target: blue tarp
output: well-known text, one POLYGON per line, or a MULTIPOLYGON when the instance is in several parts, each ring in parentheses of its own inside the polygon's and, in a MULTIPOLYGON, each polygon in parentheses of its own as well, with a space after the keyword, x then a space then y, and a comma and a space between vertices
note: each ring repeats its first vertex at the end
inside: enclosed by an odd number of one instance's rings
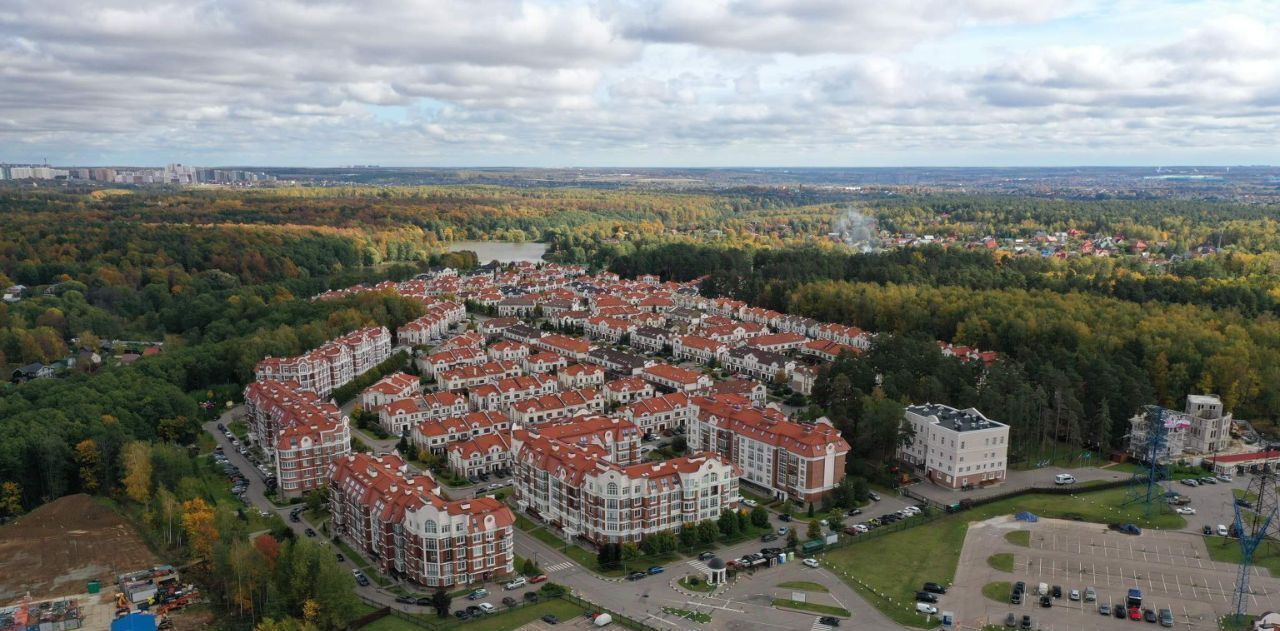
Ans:
POLYGON ((1015 514, 1015 519, 1019 521, 1032 522, 1038 522, 1038 517, 1032 513, 1023 511, 1015 514))
POLYGON ((154 615, 145 613, 133 613, 122 617, 112 622, 111 631, 156 631, 157 627, 156 619, 154 615))

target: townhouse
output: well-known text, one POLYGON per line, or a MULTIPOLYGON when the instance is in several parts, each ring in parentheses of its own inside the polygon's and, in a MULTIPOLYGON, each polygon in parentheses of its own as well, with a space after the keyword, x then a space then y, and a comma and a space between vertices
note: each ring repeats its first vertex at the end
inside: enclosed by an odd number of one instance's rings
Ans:
POLYGON ((618 343, 623 337, 631 334, 637 329, 637 325, 629 320, 615 317, 601 316, 591 316, 583 322, 583 332, 590 338, 604 340, 611 343, 618 343))
POLYGON ((635 375, 648 366, 653 365, 656 361, 634 354, 609 348, 595 348, 588 353, 585 362, 601 366, 610 372, 619 375, 635 375))
POLYGON ((791 380, 789 384, 793 391, 806 396, 811 395, 814 386, 820 374, 820 369, 812 366, 798 365, 793 371, 791 375, 791 380))
POLYGON ((521 364, 525 372, 532 374, 547 373, 551 373, 564 368, 568 365, 569 361, 566 357, 558 354, 546 351, 541 351, 530 355, 521 360, 521 364))
POLYGON ((918 468, 924 476, 935 484, 952 490, 1003 483, 1006 476, 1009 426, 989 419, 973 408, 958 410, 946 404, 927 404, 907 406, 903 421, 912 428, 912 439, 898 450, 902 460, 918 468))
POLYGON ((416 362, 421 372, 426 375, 435 376, 444 371, 467 366, 482 364, 489 360, 484 350, 479 348, 466 347, 437 351, 425 356, 419 357, 416 362))
POLYGON ((603 386, 605 378, 605 370, 602 366, 591 364, 572 364, 559 370, 556 375, 562 389, 576 389, 595 386, 603 386))
POLYGON ((512 439, 512 463, 515 499, 520 510, 538 517, 567 539, 580 538, 598 545, 611 542, 637 542, 651 534, 676 531, 687 523, 716 519, 723 509, 735 509, 738 491, 736 469, 714 453, 695 454, 658 463, 646 463, 624 466, 609 461, 606 452, 598 446, 567 444, 538 435, 535 431, 516 430, 512 439))
POLYGON ((818 325, 811 335, 815 338, 829 340, 866 350, 870 347, 870 335, 860 328, 833 323, 824 323, 818 325))
POLYGON ((509 340, 500 340, 493 343, 485 350, 486 354, 491 361, 520 361, 529 356, 529 347, 521 343, 509 340))
POLYGON ((505 298, 497 303, 497 313, 499 317, 516 317, 525 318, 533 316, 538 307, 538 302, 536 297, 528 295, 519 295, 505 298))
POLYGON ((506 410, 512 403, 553 393, 559 390, 559 381, 550 375, 532 374, 499 380, 497 383, 483 384, 471 389, 467 395, 472 406, 479 410, 506 410))
POLYGON ((823 361, 833 361, 843 353, 857 354, 863 352, 860 348, 829 340, 821 339, 808 341, 801 347, 800 352, 802 355, 814 357, 823 361))
POLYGON ((452 472, 469 480, 474 480, 477 475, 484 473, 502 473, 510 469, 510 444, 506 434, 490 433, 476 436, 455 442, 448 443, 445 449, 447 465, 452 472))
POLYGON ((787 383, 796 366, 795 361, 779 353, 757 349, 749 346, 741 346, 728 351, 724 363, 727 369, 738 374, 743 374, 768 383, 787 383))
POLYGON ((724 361, 729 349, 729 345, 719 340, 693 335, 683 335, 672 338, 672 355, 678 361, 691 360, 706 364, 724 361))
POLYGON ((489 361, 481 364, 466 366, 444 371, 437 375, 437 385, 442 390, 454 390, 474 387, 487 383, 493 383, 503 379, 519 376, 523 373, 521 366, 515 362, 503 361, 489 361))
POLYGON ((620 409, 619 414, 639 427, 645 435, 651 435, 684 428, 696 417, 697 409, 688 395, 680 392, 658 396, 638 399, 620 409))
POLYGON ((767 387, 760 381, 735 377, 727 380, 715 383, 710 389, 709 394, 716 395, 735 395, 748 399, 753 405, 763 406, 767 399, 767 387))
POLYGON ((607 404, 625 404, 640 399, 653 397, 655 393, 652 385, 637 376, 626 376, 603 384, 602 391, 607 404))
POLYGON ((720 455, 739 468, 742 480, 762 490, 771 496, 801 502, 815 502, 838 485, 845 475, 845 459, 850 447, 830 422, 824 418, 809 424, 792 422, 776 408, 754 408, 747 399, 732 395, 698 397, 694 402, 698 411, 688 430, 688 442, 690 450, 706 450, 720 455))
POLYGON ((301 389, 299 383, 287 381, 260 381, 247 385, 244 395, 250 430, 254 439, 271 460, 279 491, 287 498, 298 497, 323 485, 329 463, 350 453, 349 420, 334 403, 321 400, 316 393, 301 389))
POLYGON ((558 354, 575 361, 583 361, 593 346, 588 341, 559 334, 547 334, 530 342, 532 347, 558 354))
POLYGON ((509 405, 507 412, 513 424, 531 425, 561 418, 569 417, 586 412, 602 412, 605 401, 597 388, 587 388, 578 390, 570 390, 543 395, 538 397, 515 402, 509 405))
POLYGON ((625 419, 599 415, 581 415, 572 418, 540 424, 531 430, 546 438, 564 443, 581 446, 594 445, 604 450, 609 461, 623 466, 637 463, 640 459, 641 432, 636 425, 625 419))
POLYGON ((693 371, 663 363, 659 363, 645 368, 640 371, 639 376, 654 385, 672 391, 689 393, 701 391, 711 387, 713 381, 709 376, 693 371))
POLYGON ((506 329, 521 323, 520 318, 512 316, 509 317, 491 318, 478 323, 477 330, 483 335, 490 338, 501 336, 506 329))
POLYGON ((425 420, 416 425, 410 435, 410 439, 417 448, 428 451, 437 455, 443 454, 450 443, 468 440, 472 438, 489 434, 506 433, 510 428, 510 420, 502 412, 482 410, 455 416, 425 420))
POLYGON ((502 338, 526 344, 531 344, 545 335, 545 332, 529 324, 521 323, 506 328, 502 333, 502 338))
POLYGON ((436 419, 465 414, 469 409, 467 399, 458 393, 447 391, 441 391, 390 402, 378 409, 379 423, 385 431, 395 436, 400 436, 413 427, 428 419, 436 419))
POLYGON ((401 577, 424 588, 452 588, 476 582, 494 580, 514 574, 513 512, 498 500, 488 497, 450 501, 443 498, 435 481, 430 476, 411 473, 405 462, 395 455, 374 456, 356 453, 334 461, 328 472, 331 531, 358 550, 383 572, 401 577))
POLYGON ((487 341, 485 336, 475 331, 469 331, 452 336, 436 347, 435 351, 442 351, 466 348, 482 349, 487 341))
POLYGON ((747 344, 755 348, 773 352, 782 353, 801 348, 809 339, 803 335, 797 333, 781 332, 756 336, 748 340, 747 344))
POLYGON ((418 377, 402 372, 398 372, 384 377, 361 392, 360 397, 361 407, 366 411, 375 412, 384 405, 397 400, 410 398, 420 392, 420 382, 418 377))

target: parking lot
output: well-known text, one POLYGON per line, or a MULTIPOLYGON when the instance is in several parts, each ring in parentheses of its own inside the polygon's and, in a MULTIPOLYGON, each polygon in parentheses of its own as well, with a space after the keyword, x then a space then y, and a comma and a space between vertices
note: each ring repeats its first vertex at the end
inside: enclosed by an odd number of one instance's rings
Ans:
MULTIPOLYGON (((1148 530, 1136 536, 1110 531, 1105 525, 1045 519, 1035 523, 1018 522, 1007 516, 970 525, 953 590, 966 597, 950 600, 959 603, 958 619, 963 626, 1003 623, 1008 613, 1031 616, 1036 629, 1121 628, 1130 621, 1098 614, 1098 605, 1123 603, 1128 588, 1141 589, 1144 608, 1172 610, 1175 628, 1216 629, 1218 617, 1233 610, 1237 566, 1210 561, 1203 538, 1196 533, 1148 530), (1021 605, 994 601, 981 594, 987 583, 1026 581, 1028 594, 1021 605), (1063 588, 1063 597, 1052 600, 1052 607, 1041 607, 1034 593, 1040 583, 1063 588), (1012 553, 1015 562, 1011 573, 993 569, 987 559, 997 553, 1012 553), (1089 586, 1097 590, 1097 602, 1071 601, 1067 596, 1072 589, 1083 591, 1089 586), (1030 532, 1029 547, 1011 543, 1004 535, 1021 529, 1030 532)), ((1264 570, 1254 568, 1248 607, 1254 614, 1271 608, 1280 584, 1264 570)))

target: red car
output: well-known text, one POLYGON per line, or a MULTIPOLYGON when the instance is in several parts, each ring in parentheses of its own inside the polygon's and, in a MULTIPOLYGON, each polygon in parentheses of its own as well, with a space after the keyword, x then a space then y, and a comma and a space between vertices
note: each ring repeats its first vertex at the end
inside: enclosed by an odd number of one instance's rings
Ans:
POLYGON ((547 581, 548 579, 547 575, 541 574, 530 578, 528 582, 532 584, 547 581))
POLYGON ((1138 608, 1135 607, 1128 610, 1130 620, 1138 621, 1142 620, 1142 611, 1138 608))

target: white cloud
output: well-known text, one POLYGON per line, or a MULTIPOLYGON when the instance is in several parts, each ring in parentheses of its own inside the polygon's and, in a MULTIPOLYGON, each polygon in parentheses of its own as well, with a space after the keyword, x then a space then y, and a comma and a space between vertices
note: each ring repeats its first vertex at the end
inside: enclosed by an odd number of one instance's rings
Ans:
POLYGON ((1103 39, 1088 35, 1149 20, 1147 3, 1084 4, 1013 0, 903 0, 891 3, 848 0, 602 0, 596 5, 537 0, 254 1, 10 0, 0 5, 0 160, 24 161, 46 156, 62 162, 191 161, 328 164, 358 161, 411 164, 518 163, 872 164, 900 161, 1053 160, 1067 151, 1083 156, 1132 155, 1135 146, 1157 155, 1168 150, 1217 156, 1234 151, 1245 161, 1270 151, 1280 119, 1280 16, 1251 0, 1203 0, 1206 5, 1169 12, 1169 26, 1144 37, 1103 39))

